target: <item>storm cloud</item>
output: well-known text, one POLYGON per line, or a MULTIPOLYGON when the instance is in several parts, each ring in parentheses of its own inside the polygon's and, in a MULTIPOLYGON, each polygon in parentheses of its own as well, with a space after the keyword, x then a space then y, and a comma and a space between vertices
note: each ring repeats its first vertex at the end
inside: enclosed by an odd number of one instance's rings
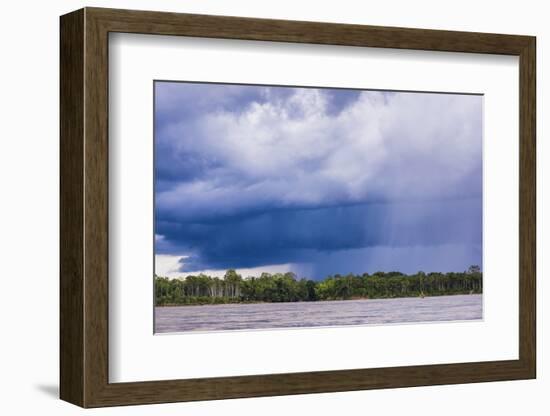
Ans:
POLYGON ((481 264, 482 226, 482 97, 473 95, 364 91, 351 90, 157 82, 155 88, 155 254, 181 256, 180 272, 233 268, 253 268, 290 263, 294 271, 317 279, 332 273, 371 272, 379 269, 441 271, 464 270, 470 264, 481 264))

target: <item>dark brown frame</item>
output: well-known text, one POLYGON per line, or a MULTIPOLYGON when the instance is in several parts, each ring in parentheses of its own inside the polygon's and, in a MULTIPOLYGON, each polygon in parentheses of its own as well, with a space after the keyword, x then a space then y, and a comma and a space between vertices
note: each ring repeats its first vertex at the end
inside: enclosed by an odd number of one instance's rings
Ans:
POLYGON ((61 55, 60 127, 61 131, 60 300, 60 395, 62 399, 83 407, 90 407, 345 391, 369 389, 526 379, 536 378, 536 296, 535 256, 536 242, 535 113, 536 99, 535 82, 536 42, 535 37, 338 24, 92 8, 85 8, 60 17, 61 55), (126 383, 109 383, 108 373, 108 37, 109 32, 117 32, 357 46, 512 55, 519 56, 520 74, 520 142, 520 186, 519 349, 519 360, 280 374, 126 383))

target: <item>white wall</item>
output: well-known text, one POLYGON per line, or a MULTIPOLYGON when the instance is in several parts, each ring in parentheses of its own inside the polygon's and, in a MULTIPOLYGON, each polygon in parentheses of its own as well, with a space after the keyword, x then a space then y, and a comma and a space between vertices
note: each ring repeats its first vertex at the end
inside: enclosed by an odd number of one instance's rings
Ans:
POLYGON ((0 141, 0 176, 3 199, 0 205, 0 249, 4 284, 1 288, 0 312, 2 333, 0 348, 0 408, 3 414, 76 414, 83 411, 57 399, 58 365, 58 16, 83 6, 96 6, 293 19, 537 35, 538 39, 538 204, 539 380, 345 393, 148 406, 87 411, 88 414, 210 415, 214 414, 269 415, 310 413, 358 415, 366 413, 440 415, 490 414, 511 415, 520 414, 547 415, 550 402, 547 397, 550 386, 550 361, 546 360, 544 348, 549 334, 542 331, 548 312, 542 301, 550 301, 550 294, 544 280, 548 262, 544 259, 543 244, 550 236, 550 227, 541 214, 549 208, 548 191, 543 193, 543 184, 549 179, 550 147, 544 140, 544 104, 550 97, 546 76, 550 68, 545 62, 550 55, 550 28, 544 2, 527 0, 521 1, 408 1, 364 2, 350 0, 303 2, 292 0, 262 1, 232 0, 223 2, 212 0, 175 1, 161 0, 88 1, 53 0, 46 2, 4 2, 0 20, 2 59, 0 66, 0 141))

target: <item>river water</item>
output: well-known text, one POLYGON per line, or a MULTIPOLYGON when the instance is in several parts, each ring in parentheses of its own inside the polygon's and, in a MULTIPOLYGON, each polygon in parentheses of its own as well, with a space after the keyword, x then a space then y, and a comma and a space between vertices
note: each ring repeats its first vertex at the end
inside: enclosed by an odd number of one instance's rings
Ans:
POLYGON ((482 295, 455 295, 436 297, 330 301, 283 303, 235 304, 217 305, 205 305, 174 307, 155 307, 155 333, 162 333, 192 331, 213 331, 282 328, 357 325, 421 322, 473 320, 482 318, 482 295))

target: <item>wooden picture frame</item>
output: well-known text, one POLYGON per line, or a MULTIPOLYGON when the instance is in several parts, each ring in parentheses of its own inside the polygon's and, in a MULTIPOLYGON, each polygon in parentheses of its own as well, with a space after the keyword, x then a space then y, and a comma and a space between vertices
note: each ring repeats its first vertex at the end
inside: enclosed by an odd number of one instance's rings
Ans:
POLYGON ((92 8, 86 8, 62 16, 60 21, 61 45, 60 137, 61 142, 60 291, 60 398, 83 407, 92 407, 314 393, 507 380, 530 379, 536 376, 536 324, 535 254, 536 250, 535 113, 535 37, 507 35, 276 20, 92 8), (520 69, 519 116, 520 122, 519 251, 519 360, 514 360, 297 373, 122 383, 110 383, 108 377, 108 46, 108 36, 110 32, 271 41, 507 55, 518 55, 520 69))

